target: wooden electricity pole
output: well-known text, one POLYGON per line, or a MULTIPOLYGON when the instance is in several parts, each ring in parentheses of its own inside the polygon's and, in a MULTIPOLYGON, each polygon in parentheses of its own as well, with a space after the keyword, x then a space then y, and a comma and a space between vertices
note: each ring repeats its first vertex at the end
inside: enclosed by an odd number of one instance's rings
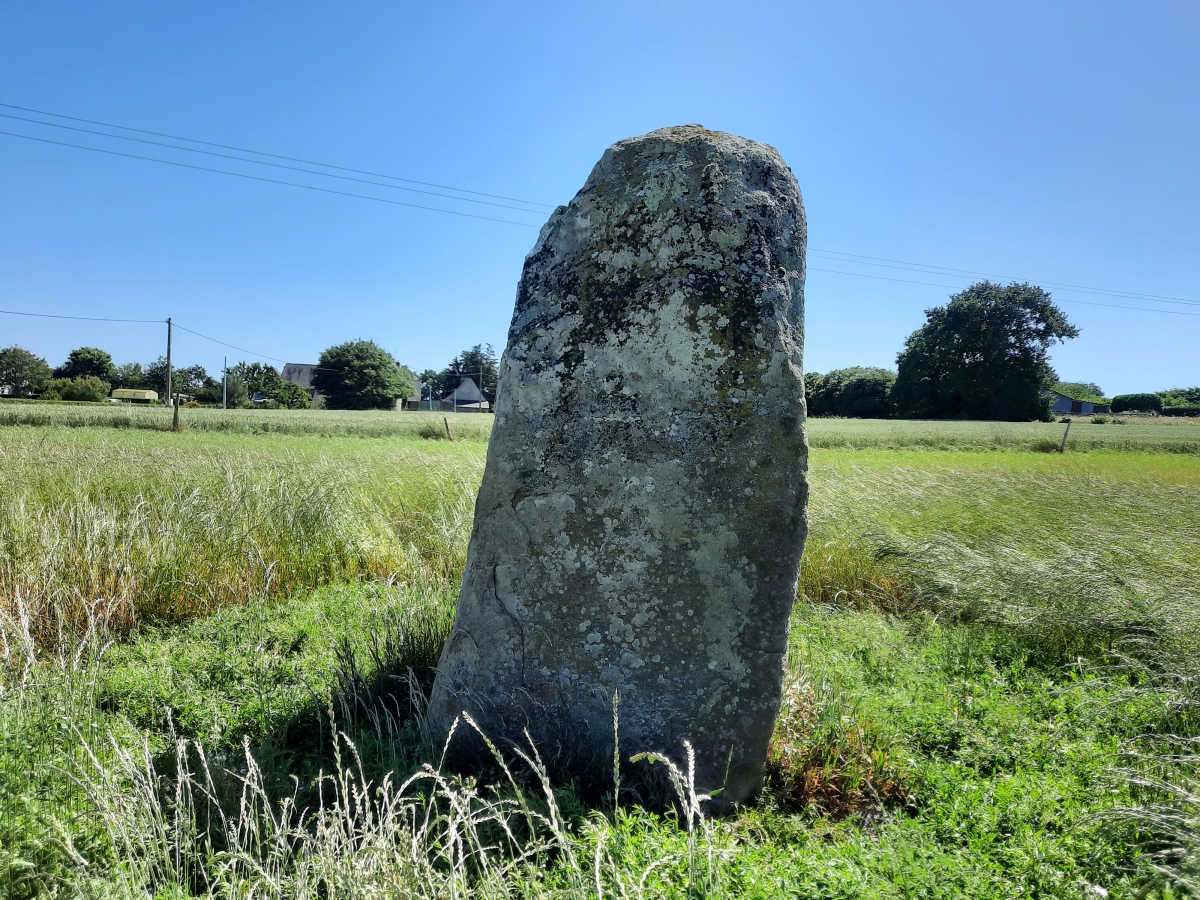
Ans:
POLYGON ((172 331, 172 320, 169 316, 166 322, 168 327, 167 332, 166 365, 166 402, 170 404, 173 400, 172 377, 171 343, 172 331))

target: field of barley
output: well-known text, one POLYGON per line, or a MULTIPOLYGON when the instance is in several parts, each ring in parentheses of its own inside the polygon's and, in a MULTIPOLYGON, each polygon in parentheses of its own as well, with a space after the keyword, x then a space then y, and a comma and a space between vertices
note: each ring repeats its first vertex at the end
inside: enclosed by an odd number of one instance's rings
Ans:
POLYGON ((1060 442, 1066 425, 812 420, 811 525, 793 618, 785 697, 772 745, 767 788, 758 802, 725 819, 709 818, 688 783, 685 747, 661 747, 677 795, 672 806, 649 808, 617 780, 603 792, 552 782, 534 754, 519 766, 483 765, 473 778, 444 771, 419 731, 423 695, 451 620, 492 419, 449 415, 422 414, 183 410, 184 432, 173 433, 164 410, 11 403, 0 408, 0 897, 980 897, 1189 897, 1200 891, 1200 426, 1184 423, 1073 424, 1063 453, 1043 452, 1060 442))

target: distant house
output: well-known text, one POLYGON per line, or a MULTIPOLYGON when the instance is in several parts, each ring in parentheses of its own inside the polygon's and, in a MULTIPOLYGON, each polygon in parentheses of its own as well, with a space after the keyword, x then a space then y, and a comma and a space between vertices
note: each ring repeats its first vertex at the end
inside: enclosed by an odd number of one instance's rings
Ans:
POLYGON ((1088 416, 1098 414, 1107 414, 1111 412, 1110 404, 1098 401, 1075 399, 1056 390, 1050 390, 1046 392, 1052 401, 1051 412, 1055 414, 1064 414, 1088 416))
POLYGON ((314 371, 318 368, 318 364, 286 363, 281 373, 281 379, 296 384, 312 392, 314 390, 312 383, 314 371))
POLYGON ((461 376, 459 385, 448 395, 440 400, 441 411, 472 412, 482 413, 490 411, 490 406, 475 381, 471 377, 461 376))
POLYGON ((313 377, 315 370, 319 367, 317 363, 306 364, 302 363, 285 363, 280 377, 284 380, 296 384, 309 392, 315 406, 319 405, 320 395, 313 386, 313 377))

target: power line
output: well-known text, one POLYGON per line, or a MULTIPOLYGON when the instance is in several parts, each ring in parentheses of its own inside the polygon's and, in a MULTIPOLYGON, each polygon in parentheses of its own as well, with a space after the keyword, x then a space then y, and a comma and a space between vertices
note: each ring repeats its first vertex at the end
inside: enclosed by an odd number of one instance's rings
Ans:
POLYGON ((432 207, 309 185, 183 163, 58 141, 3 131, 0 131, 0 135, 10 136, 33 141, 85 150, 109 155, 146 161, 274 184, 295 187, 313 191, 370 200, 377 202, 483 220, 534 228, 538 226, 527 223, 432 207))
POLYGON ((303 168, 211 151, 168 144, 163 142, 110 134, 104 132, 53 123, 42 122, 32 119, 0 113, 0 117, 13 120, 88 134, 200 154, 319 176, 332 178, 372 185, 389 189, 406 191, 465 202, 542 215, 541 211, 483 200, 462 197, 398 185, 330 173, 318 172, 303 168))
POLYGON ((5 314, 21 316, 90 321, 126 323, 133 323, 164 324, 164 320, 152 320, 98 317, 65 315, 6 310, 0 310, 0 314, 5 314))
MULTIPOLYGON (((813 267, 808 267, 808 271, 817 271, 866 278, 904 283, 939 287, 952 290, 957 286, 894 278, 885 276, 851 272, 813 267)), ((1071 300, 1055 297, 1056 302, 1063 302, 1103 307, 1196 317, 1200 317, 1200 313, 1192 313, 1175 310, 1135 307, 1078 300, 1071 300)))
POLYGON ((263 354, 216 339, 180 325, 175 321, 174 326, 179 329, 186 332, 217 344, 249 354, 253 357, 266 359, 282 363, 287 364, 286 360, 263 354))
POLYGON ((343 171, 400 181, 464 193, 555 209, 556 205, 481 192, 347 167, 340 166, 287 156, 169 134, 67 115, 10 104, 0 103, 0 107, 19 110, 59 118, 160 137, 162 137, 279 159, 343 171))
MULTIPOLYGON (((809 248, 810 253, 829 255, 836 255, 832 261, 878 266, 889 268, 906 268, 910 271, 927 271, 931 274, 963 274, 1016 280, 1014 276, 1009 276, 899 260, 869 256, 819 248, 809 248), (874 260, 875 262, 857 262, 857 260, 874 260), (839 258, 835 257, 848 257, 852 259, 839 258), (898 265, 885 265, 889 263, 898 265)), ((1026 278, 1021 280, 1077 291, 1161 302, 1196 304, 1200 301, 1183 298, 1125 291, 1026 278)))
MULTIPOLYGON (((0 131, 1 135, 229 176, 447 214, 532 228, 533 224, 403 202, 367 195, 132 154, 15 133, 0 131)), ((66 115, 0 102, 1 107, 199 144, 344 171, 532 205, 552 206, 531 201, 463 189, 227 145, 66 115)), ((819 258, 849 264, 882 267, 946 277, 969 275, 997 278, 1015 277, 819 248, 808 249, 819 258)), ((228 155, 29 119, 0 113, 0 117, 111 138, 134 141, 181 151, 193 152, 327 177, 333 177, 382 187, 409 190, 413 189, 228 155)), ((1066 291, 1192 306, 1200 305, 1198 300, 1024 278, 1066 291)), ((809 267, 815 271, 951 289, 955 286, 857 272, 809 267)), ((1072 300, 1062 300, 1066 302, 1110 308, 1191 316, 1198 315, 1179 311, 1072 300)), ((479 203, 487 202, 426 191, 417 192, 454 200, 479 203)), ((488 203, 493 206, 524 212, 537 211, 488 203)), ((95 319, 99 321, 154 321, 150 320, 117 320, 95 319)), ((57 316, 61 318, 90 318, 57 316)))

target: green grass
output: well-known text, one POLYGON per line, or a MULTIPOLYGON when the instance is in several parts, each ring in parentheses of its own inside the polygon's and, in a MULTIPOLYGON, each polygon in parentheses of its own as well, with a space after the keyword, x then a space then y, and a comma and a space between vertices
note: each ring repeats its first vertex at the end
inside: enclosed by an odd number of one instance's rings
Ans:
MULTIPOLYGON (((263 435, 267 434, 372 437, 443 437, 447 419, 454 440, 486 441, 490 433, 492 416, 480 414, 388 411, 358 412, 315 410, 224 410, 204 408, 182 408, 180 412, 181 424, 186 431, 263 435)), ((172 424, 172 410, 156 406, 137 406, 129 404, 79 405, 26 403, 18 404, 0 404, 0 426, 26 426, 38 428, 111 428, 144 431, 170 431, 172 424)))
POLYGON ((449 625, 486 444, 368 430, 411 414, 363 414, 313 413, 347 421, 338 434, 23 426, 0 432, 0 740, 0 896, 448 896, 1049 897, 1114 896, 1183 897, 1196 890, 1200 716, 1200 456, 1161 450, 1187 426, 1072 426, 1096 443, 1061 455, 1028 452, 1037 424, 813 422, 811 529, 792 628, 787 697, 772 746, 771 777, 761 802, 724 821, 693 816, 683 748, 661 748, 680 769, 678 810, 662 814, 610 802, 589 806, 567 786, 547 784, 534 759, 493 784, 442 776, 419 734, 420 696, 449 625))
MULTIPOLYGON (((419 412, 350 412, 315 410, 221 410, 199 408, 181 410, 182 426, 189 432, 328 437, 400 437, 445 438, 444 419, 449 421, 454 440, 487 441, 494 418, 489 415, 419 412)), ((1066 427, 1057 423, 1007 423, 995 422, 834 419, 810 419, 809 437, 812 448, 847 449, 1031 450, 1048 441, 1058 447, 1066 427)), ((1072 424, 1066 450, 1084 453, 1105 450, 1200 454, 1200 419, 1163 420, 1129 417, 1120 424, 1095 425, 1081 419, 1072 424)), ((0 426, 26 426, 38 429, 72 428, 76 429, 113 428, 146 431, 169 431, 172 411, 163 408, 126 405, 0 404, 0 426)))
MULTIPOLYGON (((810 419, 808 425, 809 444, 816 449, 890 450, 934 449, 944 451, 972 451, 1003 450, 1040 451, 1044 442, 1052 442, 1057 449, 1067 427, 1059 423, 1016 423, 955 421, 836 419, 810 419)), ((1184 420, 1173 420, 1170 425, 1152 420, 1128 418, 1125 424, 1093 424, 1089 421, 1076 420, 1071 426, 1066 445, 1067 453, 1092 453, 1101 451, 1200 454, 1200 429, 1184 420)))

